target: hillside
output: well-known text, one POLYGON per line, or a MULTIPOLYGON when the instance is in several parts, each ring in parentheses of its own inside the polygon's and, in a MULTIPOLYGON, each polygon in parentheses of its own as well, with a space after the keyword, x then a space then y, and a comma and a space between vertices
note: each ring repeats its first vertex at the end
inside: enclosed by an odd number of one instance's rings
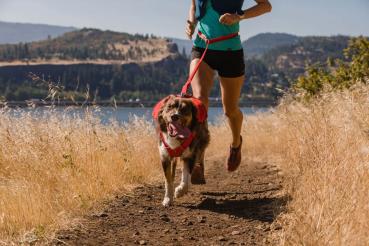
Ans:
MULTIPOLYGON (((174 42, 179 41, 160 38, 153 36, 122 33, 92 29, 84 29, 67 33, 59 37, 47 40, 15 45, 0 45, 0 95, 9 100, 23 100, 33 98, 45 98, 48 92, 48 86, 41 86, 30 78, 28 74, 33 73, 42 78, 59 83, 65 88, 67 94, 73 91, 79 100, 89 87, 91 94, 98 100, 108 100, 114 98, 122 102, 138 98, 144 101, 154 101, 169 93, 177 93, 188 74, 188 54, 182 56, 182 51, 189 41, 181 43, 180 50, 174 42)), ((296 36, 280 34, 263 34, 258 37, 277 36, 270 45, 275 48, 265 51, 264 55, 246 60, 246 75, 241 97, 242 101, 260 99, 275 100, 281 95, 281 91, 288 89, 298 76, 304 74, 306 65, 317 63, 325 63, 329 57, 334 58, 342 58, 342 51, 347 45, 349 37, 340 36, 330 37, 300 37, 291 44, 285 44, 289 39, 296 36), (274 47, 278 43, 282 45, 274 47)), ((211 97, 220 97, 220 86, 214 86, 211 92, 211 97)), ((257 42, 257 37, 247 43, 257 42)))
POLYGON ((311 36, 307 37, 299 38, 299 41, 291 45, 285 45, 274 48, 264 54, 261 58, 262 62, 266 64, 269 69, 276 72, 282 72, 292 79, 295 79, 305 71, 306 66, 312 65, 317 63, 321 64, 326 63, 328 59, 344 59, 342 50, 347 47, 350 37, 346 36, 335 36, 327 37, 311 36))
POLYGON ((247 60, 255 57, 259 57, 263 55, 269 51, 277 47, 285 45, 292 45, 297 43, 301 38, 294 35, 282 33, 263 33, 252 37, 242 43, 247 60))
POLYGON ((153 36, 135 35, 110 31, 103 31, 96 29, 89 29, 85 28, 80 30, 67 33, 57 38, 28 43, 12 44, 0 45, 0 66, 29 64, 33 65, 44 64, 75 64, 84 63, 109 64, 115 62, 121 63, 134 62, 156 61, 164 58, 173 52, 177 52, 176 46, 165 39, 157 38, 153 36))
POLYGON ((0 21, 0 44, 14 44, 22 42, 29 42, 43 40, 47 39, 49 37, 53 38, 61 35, 67 32, 73 31, 78 29, 71 27, 67 27, 51 25, 39 24, 20 23, 16 23, 6 22, 0 21))

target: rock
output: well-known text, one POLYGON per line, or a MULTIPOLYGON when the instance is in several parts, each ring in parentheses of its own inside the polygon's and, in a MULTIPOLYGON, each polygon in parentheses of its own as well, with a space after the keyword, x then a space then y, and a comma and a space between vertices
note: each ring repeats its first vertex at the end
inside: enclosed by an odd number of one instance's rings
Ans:
POLYGON ((170 218, 166 217, 161 217, 161 221, 162 220, 165 222, 170 222, 170 218))
POLYGON ((197 217, 198 222, 201 223, 205 223, 206 221, 206 217, 204 216, 201 216, 197 217))
POLYGON ((224 238, 226 237, 220 236, 218 238, 219 241, 226 241, 228 239, 224 238))
POLYGON ((166 229, 162 232, 167 233, 169 232, 169 229, 166 229))
POLYGON ((108 217, 108 214, 103 212, 101 213, 100 214, 99 212, 98 217, 103 217, 101 218, 108 217))
POLYGON ((143 210, 139 210, 138 213, 143 214, 145 212, 143 210))
POLYGON ((140 240, 139 243, 141 245, 146 245, 148 243, 144 240, 140 240))
POLYGON ((234 230, 236 231, 232 231, 231 234, 234 235, 239 235, 240 233, 240 231, 234 230))
POLYGON ((162 214, 161 216, 160 214, 160 219, 164 221, 165 222, 169 222, 170 220, 170 219, 167 214, 162 214))
POLYGON ((229 215, 229 218, 232 219, 236 219, 236 216, 234 215, 229 215))
POLYGON ((141 235, 140 234, 140 233, 138 231, 133 234, 135 236, 141 235))
POLYGON ((188 226, 192 226, 193 224, 193 222, 192 221, 188 221, 186 225, 188 226))

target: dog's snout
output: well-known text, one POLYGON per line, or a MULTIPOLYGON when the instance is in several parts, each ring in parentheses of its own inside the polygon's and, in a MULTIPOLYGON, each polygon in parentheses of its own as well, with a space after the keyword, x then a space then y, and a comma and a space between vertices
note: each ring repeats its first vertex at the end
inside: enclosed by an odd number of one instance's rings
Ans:
POLYGON ((179 114, 174 114, 171 116, 171 120, 174 121, 175 121, 179 120, 180 116, 179 114))

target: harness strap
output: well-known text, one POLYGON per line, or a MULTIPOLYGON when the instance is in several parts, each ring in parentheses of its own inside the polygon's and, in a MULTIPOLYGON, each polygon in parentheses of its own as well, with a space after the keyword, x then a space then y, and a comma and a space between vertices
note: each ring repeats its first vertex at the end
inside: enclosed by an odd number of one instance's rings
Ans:
POLYGON ((194 69, 190 75, 187 81, 182 88, 181 92, 181 96, 184 97, 191 97, 187 93, 189 87, 202 62, 207 52, 208 48, 210 44, 226 40, 233 38, 239 35, 239 33, 233 33, 228 35, 217 37, 218 38, 209 39, 201 32, 199 30, 198 35, 199 37, 205 41, 206 45, 206 47, 199 61, 196 65, 194 69))
POLYGON ((165 139, 162 132, 160 130, 160 137, 168 153, 171 157, 177 157, 181 156, 185 149, 189 147, 195 137, 195 133, 191 133, 188 138, 185 139, 183 143, 179 146, 177 148, 173 149, 169 146, 165 140, 165 139))

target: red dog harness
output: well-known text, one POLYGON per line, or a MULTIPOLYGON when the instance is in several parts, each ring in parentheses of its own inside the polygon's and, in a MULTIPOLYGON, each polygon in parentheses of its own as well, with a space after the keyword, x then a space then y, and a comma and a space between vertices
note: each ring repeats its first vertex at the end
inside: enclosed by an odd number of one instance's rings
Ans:
MULTIPOLYGON (((210 44, 230 39, 235 37, 239 35, 239 33, 234 33, 212 39, 208 39, 204 34, 199 31, 198 36, 205 41, 206 47, 199 61, 190 75, 188 79, 182 88, 181 94, 176 96, 177 97, 186 98, 190 98, 192 102, 195 106, 197 110, 197 114, 196 116, 197 120, 201 123, 205 122, 207 118, 207 112, 206 108, 202 102, 197 98, 193 97, 192 95, 187 93, 188 89, 202 62, 207 52, 208 48, 210 44)), ((160 137, 168 153, 172 157, 177 157, 181 156, 185 149, 189 147, 193 140, 196 135, 192 132, 182 143, 179 147, 172 150, 165 140, 162 132, 160 130, 160 137)), ((155 120, 159 119, 158 118, 160 109, 169 98, 169 96, 160 101, 154 106, 152 115, 155 120)))
POLYGON ((195 133, 191 133, 183 142, 181 145, 174 149, 170 148, 171 147, 167 144, 163 135, 161 131, 160 133, 160 137, 163 143, 165 148, 170 156, 173 157, 177 157, 181 156, 185 149, 189 147, 195 137, 195 133))

